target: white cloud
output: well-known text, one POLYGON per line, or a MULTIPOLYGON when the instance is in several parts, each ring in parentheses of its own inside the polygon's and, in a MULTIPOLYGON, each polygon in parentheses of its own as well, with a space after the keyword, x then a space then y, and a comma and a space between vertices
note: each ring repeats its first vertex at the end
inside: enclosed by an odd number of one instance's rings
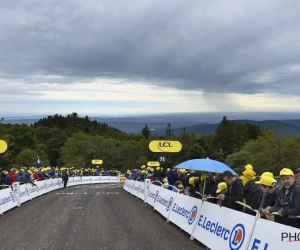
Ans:
POLYGON ((83 83, 62 84, 58 83, 41 83, 29 84, 17 82, 11 82, 5 86, 4 90, 0 94, 0 110, 8 110, 12 112, 19 112, 46 113, 51 114, 59 112, 68 113, 75 111, 83 114, 96 113, 103 113, 107 114, 112 113, 120 114, 147 113, 207 112, 250 111, 298 111, 300 101, 297 96, 273 94, 258 94, 254 95, 238 94, 227 94, 213 93, 209 94, 198 91, 187 91, 168 88, 160 88, 149 85, 142 82, 125 83, 119 80, 105 79, 99 79, 91 82, 83 83), (25 103, 20 106, 20 102, 25 103))

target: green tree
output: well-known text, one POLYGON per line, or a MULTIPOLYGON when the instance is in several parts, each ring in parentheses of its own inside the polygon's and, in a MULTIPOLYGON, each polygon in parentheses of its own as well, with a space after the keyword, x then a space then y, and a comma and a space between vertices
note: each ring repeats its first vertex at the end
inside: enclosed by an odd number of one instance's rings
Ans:
MULTIPOLYGON (((251 157, 248 162, 252 161, 252 164, 256 173, 260 174, 263 172, 268 171, 273 172, 274 175, 278 175, 281 169, 285 167, 289 168, 294 159, 295 158, 289 159, 285 155, 286 150, 289 145, 295 146, 293 143, 289 144, 292 139, 286 136, 280 135, 271 130, 266 130, 268 131, 264 131, 262 135, 257 138, 259 139, 250 141, 241 149, 250 153, 251 157)), ((295 157, 300 156, 298 153, 295 157)))
POLYGON ((88 166, 89 166, 89 164, 86 158, 86 154, 88 154, 87 150, 91 145, 90 141, 91 139, 88 135, 82 132, 81 132, 74 134, 72 137, 68 138, 63 148, 62 149, 62 158, 65 163, 69 164, 73 164, 78 168, 84 168, 88 166))
POLYGON ((170 122, 169 122, 166 128, 166 134, 164 134, 168 137, 174 137, 174 135, 172 127, 170 122))
POLYGON ((148 140, 151 138, 151 131, 148 125, 145 125, 141 132, 145 139, 148 140))
POLYGON ((246 143, 249 139, 250 138, 248 129, 248 125, 242 124, 237 124, 236 122, 227 120, 226 116, 224 116, 221 122, 218 126, 215 132, 214 137, 214 144, 217 148, 222 150, 224 159, 225 157, 235 152, 238 152, 246 143))
POLYGON ((63 146, 67 139, 67 138, 64 132, 61 130, 57 128, 55 128, 51 130, 51 137, 46 140, 45 143, 44 149, 47 154, 51 166, 61 166, 62 164, 61 154, 61 150, 63 146))
POLYGON ((206 154, 204 157, 205 158, 209 157, 208 158, 223 162, 224 160, 222 149, 219 148, 215 146, 214 139, 215 141, 214 135, 210 135, 208 136, 201 136, 197 139, 197 143, 203 148, 206 154))
POLYGON ((34 133, 32 129, 25 124, 17 124, 9 128, 9 132, 11 136, 10 139, 10 143, 11 143, 10 147, 13 149, 16 154, 20 153, 23 149, 27 148, 28 149, 34 149, 35 147, 36 141, 34 133))
POLYGON ((189 151, 187 153, 187 158, 190 159, 198 159, 205 158, 206 154, 207 155, 205 150, 197 143, 193 143, 189 149, 189 151))
MULTIPOLYGON (((24 149, 17 155, 16 159, 16 163, 18 166, 30 168, 28 167, 35 167, 36 162, 36 158, 38 154, 35 150, 28 149, 24 149)), ((45 152, 42 151, 38 152, 40 153, 39 156, 42 162, 43 166, 49 166, 49 161, 48 163, 47 158, 45 152)))
POLYGON ((283 160, 286 163, 285 166, 290 169, 295 170, 300 167, 300 137, 290 137, 286 142, 282 152, 283 160))
POLYGON ((233 153, 233 154, 227 156, 225 162, 225 164, 232 168, 234 170, 239 174, 243 174, 242 173, 245 169, 244 167, 248 164, 253 164, 254 157, 253 159, 253 157, 249 152, 242 150, 241 151, 233 153))

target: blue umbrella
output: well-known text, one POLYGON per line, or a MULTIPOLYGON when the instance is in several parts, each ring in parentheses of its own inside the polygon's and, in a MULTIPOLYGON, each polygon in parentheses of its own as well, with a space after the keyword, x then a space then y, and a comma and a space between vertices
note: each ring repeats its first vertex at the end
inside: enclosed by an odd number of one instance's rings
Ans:
POLYGON ((234 174, 232 175, 238 176, 238 174, 229 167, 223 163, 221 162, 210 159, 194 159, 190 160, 183 162, 173 168, 185 169, 190 170, 196 170, 200 171, 209 172, 222 173, 227 170, 232 172, 234 174))

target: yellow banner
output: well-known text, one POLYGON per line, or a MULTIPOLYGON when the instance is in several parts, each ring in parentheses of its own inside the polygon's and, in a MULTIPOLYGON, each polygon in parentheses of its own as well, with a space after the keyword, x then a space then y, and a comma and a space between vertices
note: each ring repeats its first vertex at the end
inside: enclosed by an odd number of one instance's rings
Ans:
POLYGON ((160 163, 156 161, 150 161, 146 164, 150 167, 159 167, 160 165, 160 163))
POLYGON ((168 141, 154 140, 149 143, 149 148, 152 152, 161 153, 173 153, 180 152, 182 148, 182 144, 178 141, 168 141))
POLYGON ((94 159, 93 161, 92 159, 92 164, 99 164, 99 165, 103 164, 103 161, 99 159, 94 159))
POLYGON ((4 140, 0 140, 0 154, 6 152, 8 147, 6 142, 4 140))

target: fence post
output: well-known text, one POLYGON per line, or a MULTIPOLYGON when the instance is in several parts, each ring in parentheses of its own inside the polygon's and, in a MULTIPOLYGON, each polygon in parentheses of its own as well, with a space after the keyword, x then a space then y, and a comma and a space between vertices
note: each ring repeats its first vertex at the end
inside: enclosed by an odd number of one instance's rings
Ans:
POLYGON ((12 184, 12 188, 13 194, 15 197, 18 204, 18 208, 19 207, 21 206, 20 197, 20 184, 19 182, 15 182, 12 184))

